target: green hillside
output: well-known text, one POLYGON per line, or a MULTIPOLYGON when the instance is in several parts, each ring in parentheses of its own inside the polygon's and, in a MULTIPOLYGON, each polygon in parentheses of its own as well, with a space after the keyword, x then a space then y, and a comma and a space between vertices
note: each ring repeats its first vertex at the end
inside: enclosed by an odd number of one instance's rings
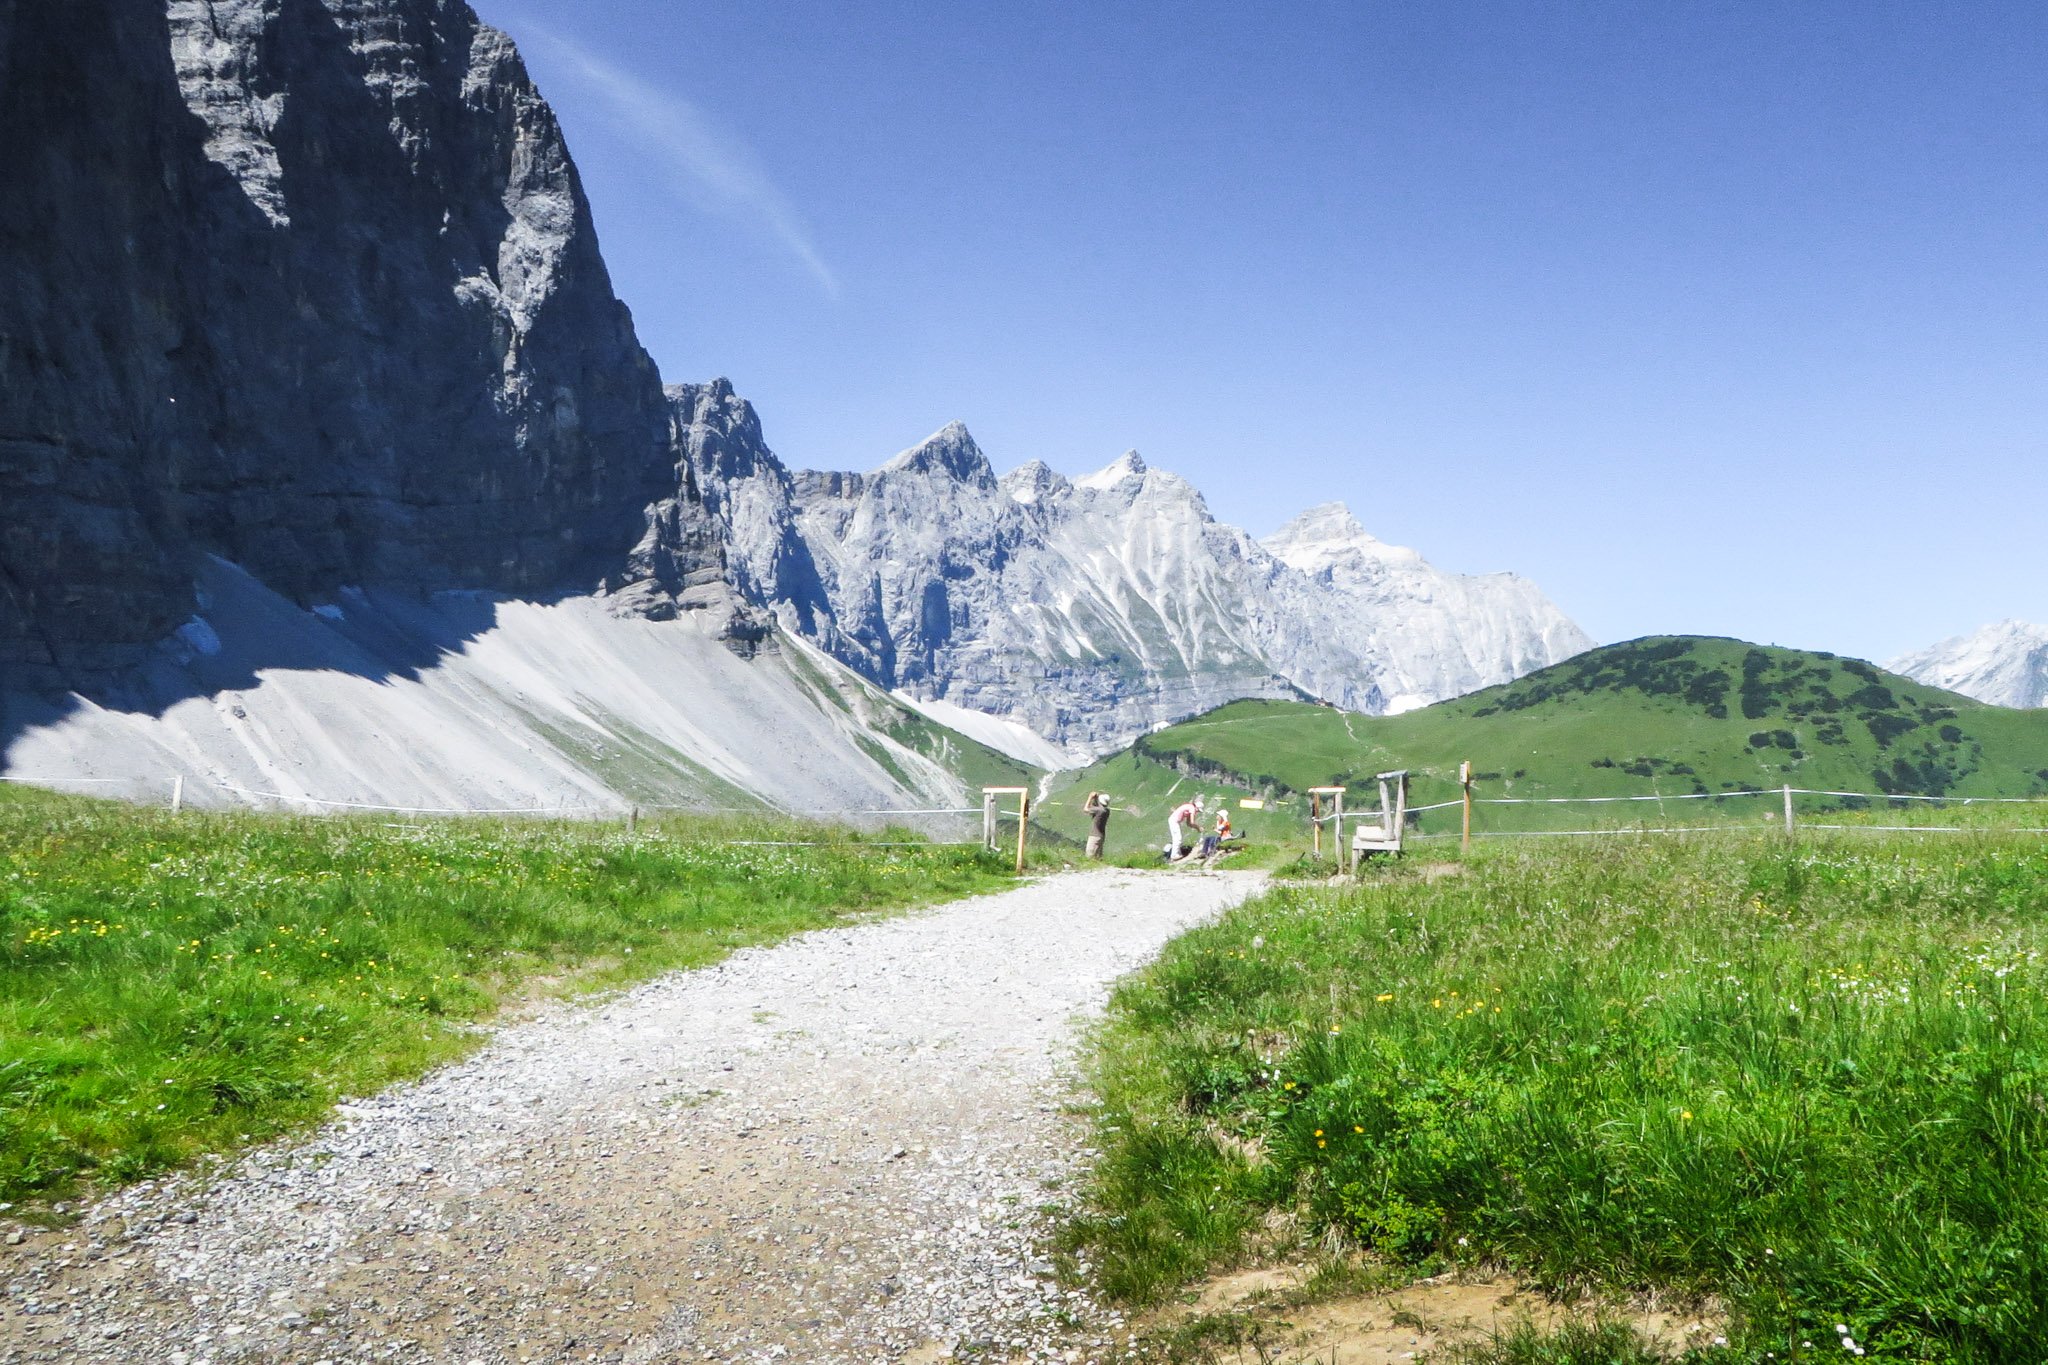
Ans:
MULTIPOLYGON (((1056 797, 1097 786, 1129 796, 1145 814, 1113 847, 1163 840, 1164 792, 1198 790, 1265 796, 1272 807, 1262 818, 1301 831, 1307 787, 1342 782, 1362 794, 1378 770, 1408 768, 1415 805, 1453 799, 1460 760, 1473 762, 1478 797, 1700 796, 1783 786, 1854 792, 1955 797, 2048 796, 2048 713, 1992 707, 1832 654, 1763 647, 1714 637, 1652 637, 1598 649, 1508 684, 1399 716, 1371 718, 1304 703, 1241 701, 1147 736, 1123 753, 1062 779, 1056 797)), ((1481 828, 1522 829, 1722 818, 1750 822, 1776 816, 1777 802, 1748 798, 1562 807, 1491 806, 1480 809, 1481 828)), ((1801 797, 1802 815, 1871 805, 1855 800, 1801 797)), ((1455 828, 1454 810, 1426 820, 1425 830, 1455 828)), ((1063 804, 1043 817, 1057 828, 1073 817, 1063 804)))

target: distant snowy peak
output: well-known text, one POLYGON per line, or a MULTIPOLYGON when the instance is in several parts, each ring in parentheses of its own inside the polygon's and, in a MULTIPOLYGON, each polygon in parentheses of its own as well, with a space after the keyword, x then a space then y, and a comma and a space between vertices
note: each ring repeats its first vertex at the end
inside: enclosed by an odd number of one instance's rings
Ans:
POLYGON ((1991 704, 2023 709, 2048 706, 2048 626, 2008 619, 1889 662, 1889 670, 1991 704))
POLYGON ((1131 482, 1144 480, 1149 467, 1134 448, 1126 452, 1111 464, 1096 472, 1074 480, 1074 486, 1092 491, 1111 491, 1131 482))
POLYGON ((1032 460, 1002 476, 998 485, 1015 503, 1033 505, 1071 492, 1073 487, 1071 482, 1040 460, 1032 460))
POLYGON ((1329 502, 1307 510, 1261 542, 1263 547, 1287 564, 1311 575, 1325 574, 1341 567, 1354 567, 1361 564, 1423 566, 1426 562, 1418 551, 1379 540, 1366 531, 1344 502, 1329 502))

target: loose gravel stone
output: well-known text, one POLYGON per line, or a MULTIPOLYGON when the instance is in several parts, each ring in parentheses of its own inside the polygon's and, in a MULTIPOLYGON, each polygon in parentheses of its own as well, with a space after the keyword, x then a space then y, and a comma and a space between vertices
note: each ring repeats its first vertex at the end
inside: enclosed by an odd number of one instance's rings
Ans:
POLYGON ((901 918, 813 934, 502 1030, 478 1055, 411 1085, 344 1105, 321 1132, 89 1204, 69 1229, 12 1228, 0 1265, 0 1360, 231 1362, 819 1362, 1108 1359, 1120 1318, 1054 1278, 1042 1241, 1089 1155, 1063 1109, 1072 1093, 1062 1074, 1078 1018, 1100 1008, 1110 981, 1149 958, 1166 939, 1252 893, 1259 876, 1100 872, 1071 874, 901 918))

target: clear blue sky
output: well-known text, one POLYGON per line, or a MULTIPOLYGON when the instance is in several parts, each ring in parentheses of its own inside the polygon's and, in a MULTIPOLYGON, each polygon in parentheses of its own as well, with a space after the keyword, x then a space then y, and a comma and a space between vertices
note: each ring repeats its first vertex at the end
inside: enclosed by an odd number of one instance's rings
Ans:
POLYGON ((728 377, 759 406, 770 442, 793 466, 867 468, 958 417, 1001 469, 1038 457, 1072 474, 1132 448, 1197 482, 1220 517, 1264 535, 1305 505, 1341 497, 1371 530, 1458 570, 1524 572, 1601 640, 1665 631, 1719 633, 1882 658, 2004 616, 2048 618, 2048 4, 1830 2, 1199 4, 707 4, 658 0, 474 0, 519 40, 582 168, 615 284, 668 379, 728 377))

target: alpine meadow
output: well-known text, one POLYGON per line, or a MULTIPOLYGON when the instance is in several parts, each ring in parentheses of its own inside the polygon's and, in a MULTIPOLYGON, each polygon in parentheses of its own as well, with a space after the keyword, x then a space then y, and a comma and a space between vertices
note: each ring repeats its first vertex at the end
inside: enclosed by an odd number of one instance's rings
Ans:
POLYGON ((466 0, 0 0, 0 1136, 0 1365, 2041 1365, 2048 1360, 2048 624, 2042 545, 2048 5, 1670 0, 1652 5, 975 5, 466 0))

